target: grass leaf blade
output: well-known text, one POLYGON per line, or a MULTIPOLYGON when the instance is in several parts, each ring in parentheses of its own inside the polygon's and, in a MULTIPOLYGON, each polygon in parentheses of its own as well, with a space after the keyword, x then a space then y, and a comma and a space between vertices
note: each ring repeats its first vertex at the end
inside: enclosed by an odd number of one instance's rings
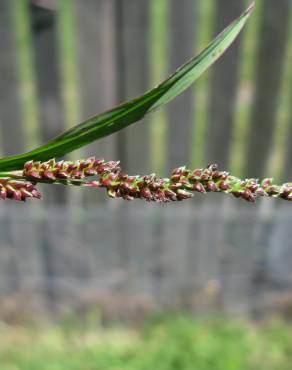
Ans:
POLYGON ((252 4, 242 15, 233 22, 222 32, 198 55, 181 67, 171 76, 152 90, 137 98, 91 118, 67 131, 61 134, 47 143, 27 153, 0 159, 0 171, 17 169, 21 168, 26 161, 31 160, 39 160, 44 161, 54 157, 60 157, 96 140, 116 132, 141 119, 147 114, 155 110, 169 102, 185 90, 225 52, 238 35, 248 19, 255 4, 252 4))

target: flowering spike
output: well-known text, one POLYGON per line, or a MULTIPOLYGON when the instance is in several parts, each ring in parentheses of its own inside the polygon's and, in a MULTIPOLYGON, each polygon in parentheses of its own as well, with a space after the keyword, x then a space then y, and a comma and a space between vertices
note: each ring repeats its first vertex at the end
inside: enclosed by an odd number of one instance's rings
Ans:
POLYGON ((126 200, 132 200, 136 198, 141 198, 147 201, 164 202, 187 199, 191 197, 193 192, 205 193, 210 192, 217 192, 230 193, 237 197, 253 203, 260 197, 271 197, 292 200, 292 183, 287 183, 280 186, 274 184, 272 179, 264 179, 261 183, 256 179, 248 179, 242 180, 229 174, 228 172, 219 170, 217 165, 209 164, 206 168, 198 169, 192 171, 183 166, 174 169, 169 179, 160 178, 153 174, 142 176, 131 176, 121 171, 118 161, 111 161, 107 162, 103 159, 97 159, 92 157, 74 162, 64 161, 57 162, 53 159, 46 162, 38 162, 30 161, 25 163, 23 171, 13 175, 20 179, 24 179, 26 182, 0 178, 0 199, 10 198, 17 200, 24 200, 28 197, 41 198, 40 194, 35 188, 35 183, 40 182, 59 183, 63 184, 84 186, 97 188, 102 187, 106 189, 109 196, 113 198, 122 198, 126 200), (87 177, 97 176, 99 181, 88 181, 87 177))

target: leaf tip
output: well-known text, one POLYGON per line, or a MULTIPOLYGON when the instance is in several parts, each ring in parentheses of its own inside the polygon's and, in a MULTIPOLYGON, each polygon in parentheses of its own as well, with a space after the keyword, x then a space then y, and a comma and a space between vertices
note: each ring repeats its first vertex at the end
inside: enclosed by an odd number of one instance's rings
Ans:
POLYGON ((253 1, 249 6, 245 12, 244 14, 247 15, 249 14, 254 10, 255 6, 255 1, 253 1))

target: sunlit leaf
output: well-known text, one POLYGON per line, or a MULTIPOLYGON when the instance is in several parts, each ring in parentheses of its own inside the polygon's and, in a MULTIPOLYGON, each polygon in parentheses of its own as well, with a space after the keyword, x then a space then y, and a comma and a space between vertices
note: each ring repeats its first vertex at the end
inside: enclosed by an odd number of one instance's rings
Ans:
POLYGON ((198 55, 181 67, 172 75, 162 83, 152 90, 137 98, 91 118, 67 131, 61 134, 47 143, 27 153, 0 159, 0 171, 16 169, 20 169, 27 160, 47 160, 54 157, 60 157, 89 143, 118 131, 137 121, 141 120, 145 115, 153 111, 172 100, 186 89, 223 54, 226 49, 230 46, 241 30, 252 12, 253 3, 243 14, 232 23, 220 34, 198 55))

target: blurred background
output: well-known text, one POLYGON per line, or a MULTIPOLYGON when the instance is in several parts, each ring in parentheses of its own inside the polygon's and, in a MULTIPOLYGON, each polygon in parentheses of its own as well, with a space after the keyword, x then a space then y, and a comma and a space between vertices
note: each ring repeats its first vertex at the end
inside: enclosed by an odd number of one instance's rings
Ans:
MULTIPOLYGON (((0 204, 0 361, 2 370, 27 369, 194 369, 290 369, 292 358, 291 320, 292 316, 292 205, 279 201, 261 199, 254 205, 220 194, 196 195, 192 200, 177 204, 160 205, 107 199, 103 191, 43 186, 44 200, 17 204, 7 201, 0 204)), ((220 31, 239 15, 250 2, 241 0, 0 0, 0 155, 5 156, 31 149, 87 118, 141 93, 157 84, 206 45, 220 31)), ((292 0, 257 0, 254 13, 241 35, 219 62, 200 78, 195 85, 167 106, 139 123, 73 153, 67 158, 76 159, 94 155, 109 160, 121 160, 122 168, 131 174, 155 173, 166 177, 175 166, 201 167, 213 162, 238 177, 273 177, 279 181, 292 181, 292 0)))

